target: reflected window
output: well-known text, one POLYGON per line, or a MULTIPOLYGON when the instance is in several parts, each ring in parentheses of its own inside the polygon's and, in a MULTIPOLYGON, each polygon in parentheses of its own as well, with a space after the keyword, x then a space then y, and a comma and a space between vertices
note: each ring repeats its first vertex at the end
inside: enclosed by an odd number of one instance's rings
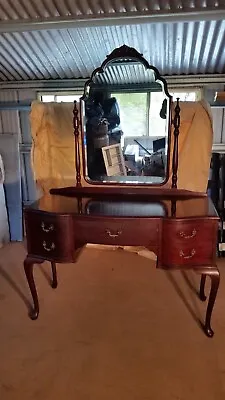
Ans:
MULTIPOLYGON (((123 137, 138 136, 165 136, 165 130, 167 127, 164 120, 163 113, 166 113, 166 109, 163 106, 163 101, 165 97, 163 93, 158 91, 153 91, 149 92, 137 92, 133 93, 129 92, 121 92, 110 94, 117 99, 120 111, 121 128, 123 132, 123 137)), ((201 89, 192 89, 184 91, 178 89, 176 90, 169 90, 170 95, 172 96, 174 102, 179 97, 180 101, 198 101, 201 97, 201 89)))
POLYGON ((149 113, 148 124, 148 135, 151 136, 164 136, 166 135, 167 125, 165 122, 167 109, 166 111, 166 103, 164 102, 165 96, 163 92, 151 92, 150 95, 149 113))
POLYGON ((147 116, 148 105, 147 92, 143 93, 139 93, 113 93, 112 96, 116 98, 119 106, 120 118, 120 123, 124 136, 138 136, 136 135, 142 136, 147 135, 147 128, 146 124, 147 116))
POLYGON ((166 110, 164 111, 165 115, 165 118, 162 118, 161 110, 165 96, 162 92, 137 92, 133 93, 129 92, 125 93, 113 93, 112 96, 116 98, 119 106, 120 114, 120 125, 123 132, 123 137, 140 136, 165 136, 165 130, 167 127, 165 123, 166 115, 166 110))

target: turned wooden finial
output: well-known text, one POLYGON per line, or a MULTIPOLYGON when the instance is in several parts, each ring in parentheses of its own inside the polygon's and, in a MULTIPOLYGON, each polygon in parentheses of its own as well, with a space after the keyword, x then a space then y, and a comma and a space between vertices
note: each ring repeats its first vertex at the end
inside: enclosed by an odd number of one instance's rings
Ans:
POLYGON ((74 130, 75 142, 75 158, 76 176, 76 187, 81 187, 81 174, 80 170, 81 168, 80 155, 79 136, 79 121, 78 112, 77 103, 78 102, 74 101, 73 116, 74 114, 73 121, 74 130))
POLYGON ((178 141, 180 122, 180 113, 179 98, 177 98, 177 103, 175 109, 175 113, 173 122, 174 128, 174 146, 173 151, 172 170, 172 188, 177 188, 177 183, 178 159, 178 141))

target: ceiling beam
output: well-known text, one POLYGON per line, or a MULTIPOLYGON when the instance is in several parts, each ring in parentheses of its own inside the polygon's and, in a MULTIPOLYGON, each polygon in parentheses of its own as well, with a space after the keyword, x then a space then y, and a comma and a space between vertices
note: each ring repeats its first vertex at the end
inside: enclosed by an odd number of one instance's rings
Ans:
MULTIPOLYGON (((19 81, 0 81, 0 90, 5 89, 16 89, 14 90, 27 89, 40 91, 60 91, 73 90, 75 91, 80 89, 83 90, 84 85, 88 78, 84 79, 68 79, 62 80, 58 79, 54 80, 41 80, 19 81)), ((163 76, 171 87, 173 85, 192 86, 203 86, 220 84, 224 85, 225 79, 225 74, 212 74, 208 75, 185 75, 163 76)))
POLYGON ((74 17, 75 16, 48 18, 43 19, 39 18, 34 20, 22 19, 1 21, 0 26, 0 32, 4 33, 9 32, 29 31, 36 30, 62 29, 80 27, 102 26, 121 25, 126 25, 146 23, 157 23, 195 21, 220 20, 225 19, 225 8, 220 8, 194 9, 194 11, 182 11, 176 10, 174 13, 170 12, 154 11, 150 13, 149 11, 143 12, 110 13, 106 14, 78 16, 74 17))

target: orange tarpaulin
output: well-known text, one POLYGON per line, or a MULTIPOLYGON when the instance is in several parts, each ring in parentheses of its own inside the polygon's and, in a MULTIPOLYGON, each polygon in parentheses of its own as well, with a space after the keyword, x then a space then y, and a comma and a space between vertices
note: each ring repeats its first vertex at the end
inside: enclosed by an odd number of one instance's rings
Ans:
MULTIPOLYGON (((74 145, 73 122, 73 103, 44 103, 36 101, 32 103, 30 116, 32 137, 33 138, 32 153, 32 162, 35 179, 38 187, 42 192, 46 193, 53 187, 73 186, 75 183, 75 160, 74 145)), ((179 138, 179 159, 178 182, 178 188, 196 191, 205 192, 207 188, 209 170, 213 135, 212 123, 210 113, 206 103, 202 102, 180 102, 181 114, 181 122, 179 138)), ((171 152, 173 149, 173 129, 172 132, 172 141, 171 152)), ((167 185, 171 186, 171 176, 167 185)), ((87 185, 86 181, 82 181, 84 185, 87 185)), ((171 170, 172 160, 169 166, 171 170)))
MULTIPOLYGON (((194 191, 202 192, 206 192, 207 188, 213 140, 213 130, 211 113, 210 108, 206 102, 200 101, 202 102, 181 102, 180 105, 181 111, 180 115, 181 119, 179 139, 179 147, 178 152, 179 156, 178 177, 178 188, 194 191)), ((171 152, 173 149, 173 130, 172 133, 172 141, 171 152)))
POLYGON ((73 103, 51 103, 33 102, 30 115, 32 141, 32 164, 34 176, 38 189, 47 194, 50 188, 63 186, 74 185, 75 179, 75 162, 73 124, 73 103))

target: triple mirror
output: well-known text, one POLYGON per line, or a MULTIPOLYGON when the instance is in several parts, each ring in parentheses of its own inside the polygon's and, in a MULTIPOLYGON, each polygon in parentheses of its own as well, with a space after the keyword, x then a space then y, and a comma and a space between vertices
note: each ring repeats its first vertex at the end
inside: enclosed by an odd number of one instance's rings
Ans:
POLYGON ((119 184, 119 183, 156 185, 165 183, 168 177, 168 167, 170 131, 171 97, 168 92, 166 83, 155 67, 149 65, 147 61, 134 49, 124 45, 111 53, 98 69, 94 71, 90 79, 86 82, 82 99, 84 107, 83 134, 85 161, 85 178, 89 181, 95 183, 119 184))

